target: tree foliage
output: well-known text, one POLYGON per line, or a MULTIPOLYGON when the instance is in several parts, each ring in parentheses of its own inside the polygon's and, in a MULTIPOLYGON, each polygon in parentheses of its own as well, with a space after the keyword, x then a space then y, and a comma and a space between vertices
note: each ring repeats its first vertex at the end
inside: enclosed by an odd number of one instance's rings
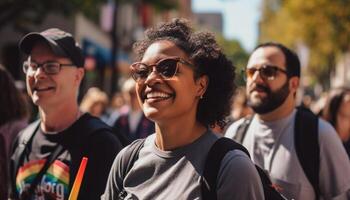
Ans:
POLYGON ((350 50, 350 2, 347 0, 310 0, 306 1, 302 0, 264 0, 262 7, 263 11, 262 16, 260 41, 264 41, 273 40, 278 41, 295 48, 298 44, 302 43, 308 47, 310 51, 308 67, 310 74, 323 83, 324 86, 329 84, 329 74, 334 69, 337 57, 342 54, 350 50))
POLYGON ((88 16, 94 15, 94 11, 97 15, 96 6, 97 6, 104 2, 104 0, 71 0, 67 1, 57 0, 49 0, 51 1, 43 0, 3 0, 0 4, 0 10, 2 11, 0 15, 0 30, 7 25, 13 25, 18 28, 24 28, 33 24, 39 24, 43 22, 43 21, 49 13, 59 13, 65 16, 69 16, 73 14, 79 10, 84 12, 88 16))
MULTIPOLYGON (((103 4, 108 2, 108 0, 0 0, 0 30, 9 24, 15 26, 16 29, 27 31, 26 28, 27 27, 34 24, 41 24, 46 17, 50 13, 56 13, 61 14, 68 17, 73 15, 77 13, 77 12, 81 12, 87 17, 94 21, 98 21, 99 14, 100 10, 98 8, 103 4)), ((176 2, 171 0, 164 1, 158 0, 115 0, 119 3, 136 3, 143 4, 141 3, 149 4, 153 6, 158 10, 167 10, 171 9, 176 8, 176 2)))
POLYGON ((243 75, 243 69, 245 69, 249 56, 247 52, 243 49, 239 41, 235 40, 228 40, 223 37, 220 35, 218 35, 217 38, 219 44, 222 48, 227 57, 231 60, 236 68, 236 75, 237 75, 235 80, 237 85, 241 86, 245 85, 245 83, 243 75))

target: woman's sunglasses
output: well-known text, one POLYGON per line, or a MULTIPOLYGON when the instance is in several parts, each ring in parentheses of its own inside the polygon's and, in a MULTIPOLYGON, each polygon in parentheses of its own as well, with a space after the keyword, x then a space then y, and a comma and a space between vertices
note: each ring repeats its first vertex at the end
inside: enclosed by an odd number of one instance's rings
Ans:
POLYGON ((131 75, 133 79, 137 82, 144 81, 153 71, 153 67, 155 67, 155 70, 162 78, 167 79, 171 78, 177 73, 178 69, 178 63, 181 63, 192 67, 194 66, 190 63, 180 58, 176 57, 169 57, 171 58, 166 58, 159 60, 156 64, 150 65, 140 62, 133 63, 130 67, 131 71, 131 75))
POLYGON ((276 78, 277 74, 278 70, 279 71, 288 75, 286 70, 284 70, 276 66, 268 65, 263 65, 262 67, 258 68, 253 68, 255 67, 245 69, 244 71, 246 76, 246 78, 252 78, 256 72, 257 70, 259 73, 260 77, 266 80, 273 80, 276 78))

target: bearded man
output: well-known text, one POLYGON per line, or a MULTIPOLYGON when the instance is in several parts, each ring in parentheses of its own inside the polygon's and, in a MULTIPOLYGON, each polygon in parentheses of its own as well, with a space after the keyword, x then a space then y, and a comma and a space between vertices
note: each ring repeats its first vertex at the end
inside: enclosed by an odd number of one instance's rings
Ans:
MULTIPOLYGON (((299 85, 300 77, 300 62, 297 55, 292 51, 283 45, 278 43, 269 42, 262 44, 255 48, 249 60, 245 72, 247 79, 246 86, 246 90, 249 100, 249 104, 256 114, 249 118, 249 120, 243 119, 237 121, 228 128, 225 136, 234 139, 238 138, 249 151, 253 161, 262 168, 269 172, 272 182, 287 199, 349 199, 350 177, 350 163, 342 144, 333 127, 328 123, 318 118, 310 112, 309 115, 314 116, 316 135, 312 142, 303 142, 298 146, 298 138, 296 133, 311 134, 307 126, 312 126, 302 119, 300 123, 302 128, 297 132, 295 126, 297 113, 306 111, 300 111, 296 107, 296 93, 299 85), (316 147, 317 149, 315 157, 317 170, 313 170, 314 176, 310 181, 309 174, 304 170, 307 168, 300 159, 299 146, 304 150, 301 154, 306 153, 316 147), (243 136, 239 130, 244 124, 245 128, 243 136), (315 142, 315 146, 310 144, 315 142)), ((316 165, 311 158, 310 165, 316 165)))

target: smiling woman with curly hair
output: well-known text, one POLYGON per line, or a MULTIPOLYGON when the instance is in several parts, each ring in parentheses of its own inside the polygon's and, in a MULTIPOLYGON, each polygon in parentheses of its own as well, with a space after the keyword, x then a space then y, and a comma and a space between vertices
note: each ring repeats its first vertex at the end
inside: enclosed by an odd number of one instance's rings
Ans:
POLYGON ((230 60, 228 60, 221 50, 212 34, 207 32, 202 32, 192 33, 191 29, 186 22, 179 20, 174 20, 173 23, 166 24, 158 28, 149 29, 146 33, 146 39, 135 44, 134 47, 139 59, 142 59, 147 48, 153 43, 163 40, 171 41, 173 43, 186 53, 188 57, 194 64, 194 78, 197 79, 203 75, 207 76, 210 82, 198 105, 197 119, 205 126, 214 126, 217 122, 220 126, 224 126, 224 118, 229 114, 230 110, 231 98, 235 88, 234 80, 235 74, 235 69, 230 60))
MULTIPOLYGON (((235 88, 234 81, 234 66, 225 56, 211 33, 203 32, 194 32, 186 20, 176 19, 147 30, 145 39, 136 43, 134 49, 140 61, 131 65, 131 74, 136 82, 136 92, 144 114, 156 124, 156 133, 149 136, 144 140, 139 140, 133 143, 118 155, 112 168, 105 193, 102 199, 114 199, 118 196, 122 196, 127 199, 201 199, 208 198, 203 195, 203 173, 207 156, 210 149, 219 138, 208 128, 217 124, 223 127, 225 117, 229 114, 232 96, 235 88), (138 159, 130 166, 125 168, 125 164, 131 159, 130 153, 136 148, 137 144, 141 144, 138 154, 138 159)), ((253 164, 247 155, 237 149, 227 153, 221 163, 217 179, 217 185, 214 189, 218 199, 264 199, 260 180, 253 164)))

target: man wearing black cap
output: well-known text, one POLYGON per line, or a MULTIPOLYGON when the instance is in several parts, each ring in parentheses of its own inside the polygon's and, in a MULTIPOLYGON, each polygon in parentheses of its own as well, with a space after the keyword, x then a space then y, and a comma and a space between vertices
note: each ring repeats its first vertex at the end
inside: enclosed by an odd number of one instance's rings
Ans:
POLYGON ((80 49, 71 34, 58 29, 49 29, 40 33, 30 33, 23 37, 19 44, 20 50, 29 55, 23 66, 23 70, 26 76, 27 91, 33 102, 39 107, 40 119, 30 125, 21 132, 14 147, 11 163, 12 198, 17 199, 67 199, 72 188, 82 157, 87 157, 88 161, 79 194, 78 199, 98 199, 104 190, 110 167, 116 155, 122 147, 121 143, 113 134, 110 128, 99 120, 86 113, 81 113, 78 108, 77 98, 79 87, 84 75, 84 58, 80 49))

